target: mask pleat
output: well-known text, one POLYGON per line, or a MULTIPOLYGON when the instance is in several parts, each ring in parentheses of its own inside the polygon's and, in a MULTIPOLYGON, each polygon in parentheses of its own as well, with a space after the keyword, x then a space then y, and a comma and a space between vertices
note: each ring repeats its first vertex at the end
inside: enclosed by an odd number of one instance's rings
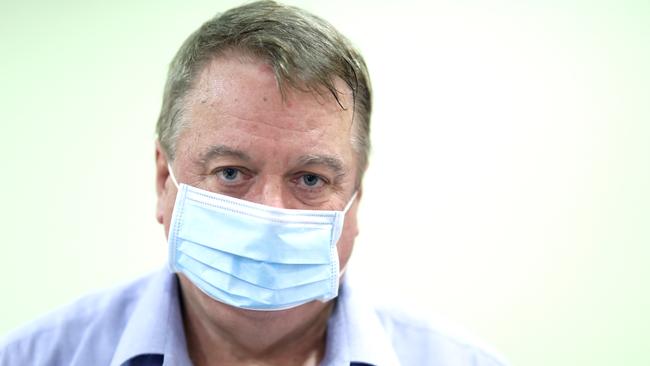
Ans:
POLYGON ((188 202, 185 211, 192 211, 191 220, 185 219, 179 223, 179 236, 188 240, 201 243, 206 246, 240 256, 262 261, 281 263, 321 264, 329 262, 329 257, 326 251, 318 250, 317 246, 329 241, 333 225, 322 224, 318 225, 281 224, 273 222, 265 222, 261 219, 244 217, 240 214, 229 214, 192 202, 188 202))
MULTIPOLYGON (((230 276, 226 273, 216 270, 197 261, 192 258, 181 253, 178 259, 178 263, 182 268, 186 269, 185 273, 189 272, 211 284, 215 287, 221 290, 234 295, 250 299, 257 303, 266 304, 285 304, 292 303, 306 299, 313 299, 323 296, 323 286, 329 287, 330 283, 329 279, 297 286, 276 290, 267 288, 230 276)), ((333 289, 330 288, 325 295, 333 294, 333 289)))
POLYGON ((235 256, 229 253, 216 250, 188 241, 182 241, 178 247, 178 251, 204 264, 222 272, 230 274, 242 280, 252 283, 256 283, 263 287, 271 289, 280 289, 329 279, 331 270, 331 264, 327 263, 319 265, 308 265, 277 264, 258 261, 247 258, 235 256))

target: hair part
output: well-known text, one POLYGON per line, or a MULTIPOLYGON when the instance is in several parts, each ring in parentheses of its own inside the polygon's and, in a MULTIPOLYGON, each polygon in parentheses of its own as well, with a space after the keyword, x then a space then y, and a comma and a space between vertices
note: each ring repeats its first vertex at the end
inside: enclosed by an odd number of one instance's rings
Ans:
POLYGON ((353 103, 352 144, 358 155, 358 169, 357 180, 359 184, 367 166, 370 147, 371 87, 367 67, 361 55, 342 34, 326 21, 301 9, 264 0, 231 9, 210 19, 188 37, 171 62, 164 91, 161 110, 156 129, 157 137, 168 159, 173 161, 176 150, 176 142, 185 123, 183 116, 186 99, 200 73, 210 61, 229 52, 239 52, 261 58, 272 67, 278 87, 284 98, 289 88, 312 93, 331 93, 341 108, 346 109, 339 96, 343 93, 335 87, 336 78, 341 79, 351 90, 353 103))

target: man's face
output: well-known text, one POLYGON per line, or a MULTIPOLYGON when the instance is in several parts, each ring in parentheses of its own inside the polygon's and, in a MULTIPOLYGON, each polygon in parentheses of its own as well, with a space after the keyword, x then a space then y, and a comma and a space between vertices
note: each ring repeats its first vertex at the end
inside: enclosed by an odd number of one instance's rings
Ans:
MULTIPOLYGON (((184 120, 188 122, 178 138, 172 168, 178 182, 257 203, 281 208, 323 210, 342 210, 353 194, 358 171, 356 154, 351 145, 352 123, 352 98, 348 88, 340 79, 337 88, 347 93, 339 95, 345 111, 329 93, 315 94, 290 89, 283 101, 270 65, 257 59, 226 54, 211 61, 198 76, 196 84, 186 99, 184 120)), ((157 180, 158 198, 157 219, 168 232, 177 191, 169 176, 165 154, 157 146, 157 180)), ((346 216, 343 230, 338 246, 340 266, 344 268, 350 256, 357 231, 357 202, 354 202, 346 216)))

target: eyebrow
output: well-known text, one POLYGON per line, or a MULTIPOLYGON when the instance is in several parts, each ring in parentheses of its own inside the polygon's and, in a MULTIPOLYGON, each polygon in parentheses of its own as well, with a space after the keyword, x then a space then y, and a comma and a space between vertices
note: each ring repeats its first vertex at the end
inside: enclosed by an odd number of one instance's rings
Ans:
POLYGON ((344 164, 343 164, 342 160, 336 157, 329 155, 310 154, 308 155, 304 155, 299 158, 298 161, 300 165, 324 165, 328 167, 334 171, 336 175, 341 175, 345 174, 344 164))
POLYGON ((246 161, 250 161, 252 160, 249 155, 244 152, 240 150, 234 149, 224 145, 214 145, 209 148, 204 152, 201 155, 199 159, 200 163, 204 164, 213 159, 221 157, 234 157, 246 161))
MULTIPOLYGON (((342 160, 334 156, 318 154, 307 154, 298 158, 298 165, 306 166, 309 165, 324 165, 331 169, 337 176, 341 176, 345 174, 344 164, 342 160)), ((204 165, 209 161, 216 158, 225 157, 233 157, 248 162, 252 161, 251 157, 243 151, 231 148, 225 145, 215 145, 210 147, 200 155, 199 162, 204 165)))

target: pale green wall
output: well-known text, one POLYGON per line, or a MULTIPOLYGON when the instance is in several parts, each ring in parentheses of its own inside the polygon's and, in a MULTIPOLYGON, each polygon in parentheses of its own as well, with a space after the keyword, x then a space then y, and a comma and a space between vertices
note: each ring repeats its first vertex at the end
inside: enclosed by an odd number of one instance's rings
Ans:
MULTIPOLYGON (((375 150, 365 184, 362 226, 352 269, 371 287, 383 294, 454 320, 500 350, 513 364, 533 366, 562 365, 650 365, 650 248, 650 5, 643 1, 399 1, 391 2, 310 1, 298 3, 332 21, 361 48, 369 63, 376 93, 373 133, 375 150)), ((233 5, 234 1, 63 1, 5 1, 0 4, 1 207, 0 216, 1 335, 32 318, 88 292, 124 281, 163 265, 166 254, 163 233, 154 220, 153 135, 167 63, 184 38, 206 18, 233 5)))

